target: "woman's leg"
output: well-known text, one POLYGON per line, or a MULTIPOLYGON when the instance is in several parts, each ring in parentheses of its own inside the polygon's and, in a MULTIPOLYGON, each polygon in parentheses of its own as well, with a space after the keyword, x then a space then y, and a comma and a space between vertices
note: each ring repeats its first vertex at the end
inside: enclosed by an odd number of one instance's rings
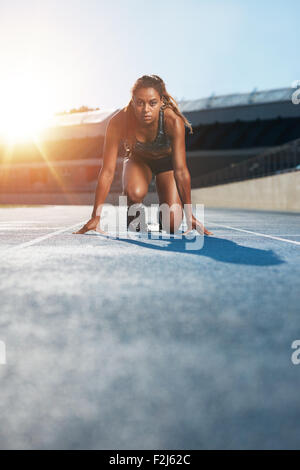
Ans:
POLYGON ((183 218, 183 209, 181 200, 178 192, 173 170, 165 171, 157 174, 155 179, 156 181, 156 186, 160 205, 164 203, 169 205, 170 213, 170 227, 164 226, 164 222, 163 217, 161 218, 161 213, 159 214, 160 224, 162 228, 173 233, 178 230, 182 222, 183 218))
MULTIPOLYGON (((127 203, 129 207, 134 204, 142 202, 148 191, 149 185, 151 181, 152 177, 152 172, 149 166, 145 163, 127 158, 124 160, 122 177, 123 195, 127 195, 127 203)), ((136 218, 136 215, 127 216, 127 228, 132 220, 136 218)))

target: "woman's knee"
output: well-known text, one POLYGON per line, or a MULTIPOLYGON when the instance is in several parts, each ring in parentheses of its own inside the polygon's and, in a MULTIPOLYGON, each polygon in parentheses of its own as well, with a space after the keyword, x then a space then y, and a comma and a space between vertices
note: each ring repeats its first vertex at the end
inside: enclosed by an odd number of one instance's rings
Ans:
POLYGON ((129 187, 125 187, 123 192, 127 197, 130 203, 134 204, 135 203, 141 203, 146 195, 147 191, 139 186, 127 186, 129 187))

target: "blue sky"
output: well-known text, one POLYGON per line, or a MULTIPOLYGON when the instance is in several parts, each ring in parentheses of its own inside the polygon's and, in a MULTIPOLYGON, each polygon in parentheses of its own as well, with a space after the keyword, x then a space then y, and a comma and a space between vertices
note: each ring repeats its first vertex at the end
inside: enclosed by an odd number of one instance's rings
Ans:
POLYGON ((8 84, 12 77, 22 77, 22 73, 26 73, 27 81, 43 85, 42 93, 48 95, 57 111, 85 105, 107 108, 124 106, 130 98, 130 89, 136 79, 143 74, 152 73, 158 74, 165 80, 169 93, 177 99, 192 99, 221 94, 252 91, 256 86, 259 90, 291 86, 294 80, 300 79, 299 60, 297 54, 300 25, 300 2, 295 0, 208 0, 109 0, 20 0, 0 0, 0 66, 8 84))

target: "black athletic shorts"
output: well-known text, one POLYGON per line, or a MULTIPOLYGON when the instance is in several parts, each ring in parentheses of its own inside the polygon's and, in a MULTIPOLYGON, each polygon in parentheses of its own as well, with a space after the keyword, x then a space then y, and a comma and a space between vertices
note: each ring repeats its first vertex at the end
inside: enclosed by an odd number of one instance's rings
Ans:
POLYGON ((125 157, 127 158, 134 161, 146 163, 149 166, 155 176, 156 174, 163 172, 173 170, 173 168, 172 155, 170 155, 156 159, 144 157, 133 155, 134 156, 129 157, 125 157))

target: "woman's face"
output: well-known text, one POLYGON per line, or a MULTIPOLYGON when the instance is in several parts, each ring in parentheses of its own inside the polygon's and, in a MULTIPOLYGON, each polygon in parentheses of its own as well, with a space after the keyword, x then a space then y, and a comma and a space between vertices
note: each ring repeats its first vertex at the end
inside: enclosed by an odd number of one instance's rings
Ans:
POLYGON ((154 122, 156 122, 158 118, 160 108, 163 104, 163 100, 161 99, 159 94, 155 89, 151 87, 138 89, 133 98, 134 109, 136 117, 140 123, 147 126, 154 122))

